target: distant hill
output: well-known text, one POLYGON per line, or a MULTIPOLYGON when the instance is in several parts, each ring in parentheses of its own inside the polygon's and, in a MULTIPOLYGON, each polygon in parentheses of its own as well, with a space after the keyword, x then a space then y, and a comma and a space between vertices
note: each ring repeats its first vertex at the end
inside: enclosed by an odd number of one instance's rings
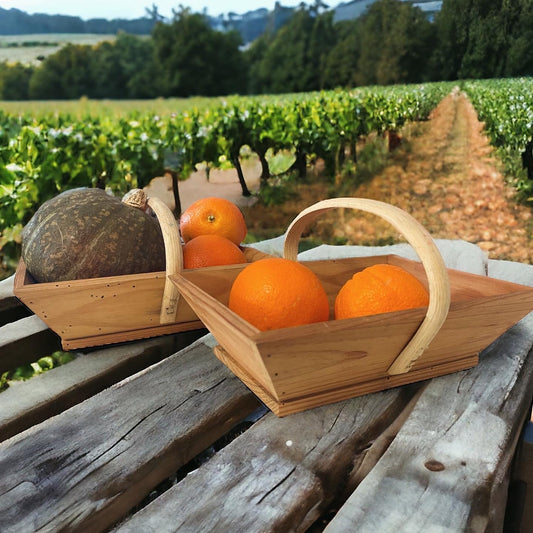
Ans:
MULTIPOLYGON (((158 18, 154 16, 134 19, 115 19, 109 20, 101 18, 84 20, 79 17, 64 15, 30 14, 14 8, 8 10, 0 7, 0 35, 14 35, 56 33, 68 33, 115 34, 120 31, 140 35, 150 34, 158 18)), ((216 16, 206 15, 211 27, 222 31, 237 30, 241 35, 245 44, 250 43, 268 29, 276 31, 290 18, 296 7, 283 7, 280 2, 276 2, 274 9, 270 11, 264 8, 254 10, 241 14, 230 12, 216 16)), ((377 0, 354 0, 341 3, 333 8, 335 21, 353 19, 361 16, 368 7, 377 0)), ((411 2, 427 13, 430 18, 441 9, 442 0, 401 0, 411 2)))
POLYGON ((15 8, 5 9, 0 7, 0 35, 14 35, 56 33, 72 33, 115 34, 120 31, 135 34, 149 34, 155 24, 155 20, 149 18, 129 19, 117 19, 109 20, 101 18, 84 20, 79 17, 64 15, 30 14, 15 8))

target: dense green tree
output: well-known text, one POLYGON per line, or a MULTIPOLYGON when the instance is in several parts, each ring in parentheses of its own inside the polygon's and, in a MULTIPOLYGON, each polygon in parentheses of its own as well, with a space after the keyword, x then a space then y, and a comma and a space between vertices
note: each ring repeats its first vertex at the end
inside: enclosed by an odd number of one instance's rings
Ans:
POLYGON ((279 93, 318 90, 325 87, 324 70, 329 52, 336 43, 336 39, 333 22, 333 13, 330 11, 319 14, 318 11, 322 4, 310 7, 303 5, 296 11, 286 25, 281 28, 273 35, 267 34, 253 44, 248 53, 250 65, 250 82, 253 91, 279 93))
POLYGON ((163 91, 157 81, 160 76, 154 57, 153 41, 149 38, 144 38, 120 32, 114 42, 105 41, 95 46, 68 45, 46 59, 34 72, 29 83, 29 97, 35 99, 70 99, 85 96, 92 98, 152 98, 162 95, 163 91))
POLYGON ((105 41, 95 46, 92 52, 90 60, 90 70, 91 76, 94 81, 92 91, 88 96, 94 98, 103 98, 118 99, 127 97, 126 89, 127 79, 123 70, 119 53, 117 53, 117 46, 109 41, 105 41))
POLYGON ((482 78, 533 74, 533 57, 530 51, 530 44, 533 37, 533 0, 445 0, 436 19, 438 42, 435 55, 434 79, 482 78))
POLYGON ((510 34, 505 67, 503 74, 505 76, 529 76, 533 75, 533 55, 531 52, 531 44, 533 41, 533 0, 526 0, 517 2, 520 8, 517 18, 516 29, 510 34))
POLYGON ((243 58, 248 70, 248 92, 252 94, 259 94, 267 91, 269 84, 268 72, 263 72, 263 60, 273 38, 273 34, 269 31, 267 31, 254 41, 243 53, 243 58))
POLYGON ((437 49, 434 58, 434 79, 450 80, 457 79, 464 55, 468 46, 469 30, 471 23, 471 10, 472 0, 444 0, 440 11, 436 16, 437 40, 437 49))
POLYGON ((468 40, 465 51, 461 61, 461 66, 457 74, 457 78, 483 78, 495 76, 499 76, 503 70, 506 55, 504 51, 507 48, 506 37, 504 33, 500 31, 501 15, 497 9, 491 9, 484 13, 476 13, 476 7, 484 7, 482 6, 473 6, 474 11, 468 32, 468 40))
POLYGON ((470 22, 464 51, 457 77, 462 78, 478 78, 497 77, 502 75, 505 69, 505 65, 510 36, 516 27, 518 11, 518 3, 511 3, 505 0, 472 0, 468 17, 470 22))
POLYGON ((302 7, 293 16, 286 25, 279 30, 270 44, 261 64, 260 77, 265 83, 267 92, 282 93, 304 91, 308 89, 307 79, 310 74, 307 68, 307 44, 312 28, 313 20, 309 12, 302 7))
POLYGON ((117 54, 119 55, 122 69, 127 80, 126 84, 128 97, 135 98, 150 98, 162 96, 163 92, 159 86, 158 81, 162 74, 155 59, 154 43, 152 39, 140 37, 125 33, 120 33, 115 42, 117 54))
POLYGON ((96 98, 151 98, 161 96, 162 92, 157 81, 160 76, 154 57, 153 41, 149 38, 144 38, 120 32, 114 42, 104 42, 94 48, 91 64, 91 74, 94 80, 94 93, 89 96, 96 98))
POLYGON ((533 0, 503 0, 502 5, 502 11, 505 16, 503 30, 507 36, 506 59, 502 74, 504 76, 518 76, 533 75, 533 55, 531 52, 531 44, 533 41, 533 0))
POLYGON ((333 19, 334 11, 328 11, 322 14, 318 14, 318 7, 326 5, 319 0, 316 0, 316 4, 313 8, 317 11, 309 38, 307 54, 308 55, 307 64, 308 71, 307 83, 309 88, 318 89, 324 89, 328 83, 325 77, 325 69, 329 53, 337 43, 337 36, 334 28, 333 19))
POLYGON ((29 82, 33 71, 33 67, 28 66, 18 63, 11 65, 5 62, 0 64, 0 100, 24 100, 28 99, 29 93, 29 82))
POLYGON ((246 80, 246 72, 243 67, 242 54, 239 49, 241 43, 239 34, 235 32, 222 33, 211 29, 204 16, 191 13, 189 9, 183 8, 175 14, 173 21, 169 24, 158 23, 153 32, 155 56, 161 71, 161 83, 165 96, 216 95, 245 92, 246 80))
POLYGON ((87 96, 93 93, 94 81, 91 75, 91 56, 92 46, 68 44, 57 52, 47 57, 40 68, 36 69, 30 80, 29 95, 30 99, 75 99, 85 95, 87 96))
POLYGON ((335 26, 337 37, 337 42, 329 52, 324 65, 323 75, 324 83, 324 88, 329 89, 337 87, 351 87, 355 85, 355 77, 357 69, 357 64, 362 46, 359 29, 359 19, 338 22, 335 26))
POLYGON ((413 82, 422 81, 426 76, 428 51, 431 51, 432 36, 431 25, 422 11, 409 3, 398 0, 380 0, 370 6, 365 14, 361 18, 359 27, 361 47, 355 78, 359 85, 383 84, 413 82))

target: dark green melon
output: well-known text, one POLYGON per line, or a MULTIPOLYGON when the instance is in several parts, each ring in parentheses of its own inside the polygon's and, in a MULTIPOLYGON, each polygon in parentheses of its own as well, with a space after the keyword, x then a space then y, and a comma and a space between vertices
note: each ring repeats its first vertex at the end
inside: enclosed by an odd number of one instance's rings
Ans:
POLYGON ((126 205, 116 198, 99 189, 75 189, 64 192, 42 204, 22 232, 22 257, 30 274, 39 282, 50 282, 160 271, 165 269, 165 252, 162 234, 157 220, 140 209, 126 205))

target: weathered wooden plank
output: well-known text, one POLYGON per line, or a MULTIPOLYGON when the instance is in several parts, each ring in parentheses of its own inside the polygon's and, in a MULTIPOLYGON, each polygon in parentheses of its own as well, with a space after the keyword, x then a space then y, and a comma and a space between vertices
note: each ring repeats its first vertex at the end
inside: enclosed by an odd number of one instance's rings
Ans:
POLYGON ((13 290, 14 278, 14 274, 6 279, 0 280, 0 310, 4 309, 4 308, 9 306, 10 302, 14 300, 18 300, 14 295, 13 290))
POLYGON ((0 515, 2 519, 2 533, 25 531, 102 531, 115 522, 144 497, 152 488, 209 445, 250 412, 257 408, 257 399, 212 355, 212 337, 206 336, 186 349, 104 391, 60 414, 0 444, 0 515))
POLYGON ((51 370, 35 377, 28 381, 18 383, 3 392, 0 396, 0 442, 44 420, 61 412, 99 392, 113 384, 161 360, 165 357, 189 345, 201 335, 206 333, 204 329, 196 331, 171 335, 139 342, 115 346, 83 354, 68 364, 51 370))
POLYGON ((51 331, 45 323, 35 315, 34 315, 12 322, 0 327, 0 372, 12 369, 18 366, 36 361, 41 357, 49 354, 54 351, 61 349, 61 345, 59 337, 51 331))
POLYGON ((473 369, 433 380, 424 391, 410 416, 387 451, 376 466, 360 484, 326 529, 328 533, 343 533, 355 529, 359 532, 396 531, 502 531, 509 471, 521 425, 530 407, 533 388, 533 313, 482 352, 479 365, 473 369))
POLYGON ((0 281, 0 326, 19 319, 30 314, 30 311, 14 296, 13 291, 14 275, 0 281))
POLYGON ((533 526, 533 422, 528 419, 525 423, 521 436, 518 443, 513 463, 509 488, 508 503, 505 516, 504 531, 508 532, 525 533, 531 533, 533 526))
POLYGON ((362 452, 404 408, 417 385, 413 385, 316 408, 280 419, 269 413, 198 469, 118 527, 115 532, 168 532, 229 531, 236 532, 305 531, 344 490, 354 463, 362 452))

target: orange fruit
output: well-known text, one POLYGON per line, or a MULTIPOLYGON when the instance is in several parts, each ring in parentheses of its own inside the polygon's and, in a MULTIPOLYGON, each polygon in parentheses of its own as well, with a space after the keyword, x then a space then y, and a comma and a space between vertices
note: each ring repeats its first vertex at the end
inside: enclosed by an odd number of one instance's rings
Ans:
POLYGON ((345 283, 338 293, 335 302, 335 318, 339 319, 377 314, 425 306, 429 304, 429 295, 423 284, 414 276, 399 266, 388 264, 376 264, 354 274, 352 278, 345 283))
POLYGON ((198 200, 188 207, 183 213, 180 218, 180 229, 183 240, 186 242, 200 235, 211 234, 215 234, 227 238, 238 245, 242 242, 247 233, 247 229, 243 214, 235 204, 228 200, 221 198, 213 197, 209 197, 198 200))
POLYGON ((288 327, 329 320, 329 305, 327 295, 319 279, 309 268, 298 262, 281 258, 264 258, 249 264, 239 273, 232 286, 229 298, 229 308, 262 331, 288 327))
POLYGON ((195 268, 243 263, 246 263, 246 259, 241 249, 234 243, 227 238, 216 235, 200 235, 187 242, 183 247, 183 261, 185 269, 195 268))

